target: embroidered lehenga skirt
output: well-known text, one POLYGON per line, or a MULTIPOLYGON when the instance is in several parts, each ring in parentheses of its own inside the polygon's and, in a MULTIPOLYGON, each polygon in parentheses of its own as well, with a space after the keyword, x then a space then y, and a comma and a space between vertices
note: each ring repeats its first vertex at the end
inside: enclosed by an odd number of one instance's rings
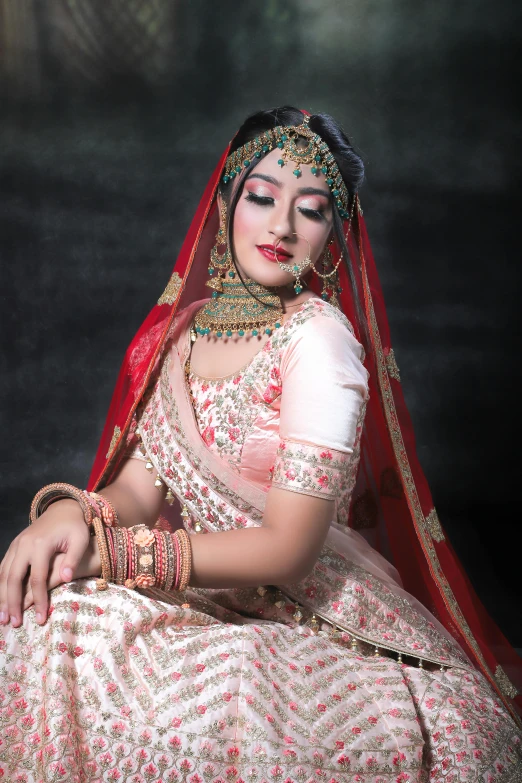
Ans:
MULTIPOLYGON (((116 585, 97 593, 94 579, 75 581, 51 591, 51 615, 43 628, 35 624, 33 608, 26 612, 21 628, 0 627, 0 780, 33 783, 40 781, 203 783, 374 783, 482 781, 492 783, 516 780, 522 763, 521 735, 509 713, 445 628, 415 598, 403 590, 396 570, 357 533, 333 521, 324 547, 312 572, 298 584, 215 590, 189 588, 182 595, 130 590, 116 585)), ((336 496, 339 515, 353 491, 364 408, 364 377, 359 369, 360 402, 351 417, 352 439, 348 450, 328 436, 319 444, 313 428, 308 439, 299 438, 290 417, 283 422, 282 389, 292 389, 292 350, 298 350, 304 328, 318 316, 332 346, 341 317, 314 299, 241 373, 215 382, 185 373, 184 338, 174 344, 138 414, 129 437, 128 454, 150 460, 184 508, 184 525, 194 536, 262 523, 259 483, 264 481, 296 491, 336 496)))

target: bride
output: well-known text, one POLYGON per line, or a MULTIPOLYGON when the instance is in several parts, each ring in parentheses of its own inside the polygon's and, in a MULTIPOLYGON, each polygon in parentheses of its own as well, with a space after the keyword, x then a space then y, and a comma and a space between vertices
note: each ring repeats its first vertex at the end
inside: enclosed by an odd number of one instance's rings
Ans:
POLYGON ((384 303, 358 196, 364 165, 334 118, 284 107, 249 116, 223 155, 201 199, 168 285, 127 350, 87 490, 61 483, 42 488, 32 503, 29 526, 12 542, 0 568, 1 735, 0 776, 9 781, 159 781, 201 783, 344 781, 515 781, 522 765, 521 662, 479 601, 445 535, 415 453, 413 433, 390 340, 384 303))

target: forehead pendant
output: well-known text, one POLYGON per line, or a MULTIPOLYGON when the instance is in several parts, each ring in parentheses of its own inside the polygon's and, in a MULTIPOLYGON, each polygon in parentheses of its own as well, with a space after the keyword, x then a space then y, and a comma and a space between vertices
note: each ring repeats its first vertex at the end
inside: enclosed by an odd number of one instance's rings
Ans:
POLYGON ((302 177, 301 165, 311 165, 311 173, 316 176, 324 175, 340 215, 344 220, 349 218, 350 197, 334 157, 326 143, 309 128, 309 119, 307 115, 300 126, 277 126, 262 133, 236 150, 228 156, 222 181, 226 185, 251 166, 253 162, 275 149, 281 150, 278 163, 281 167, 290 163, 293 167, 293 173, 296 178, 302 177))

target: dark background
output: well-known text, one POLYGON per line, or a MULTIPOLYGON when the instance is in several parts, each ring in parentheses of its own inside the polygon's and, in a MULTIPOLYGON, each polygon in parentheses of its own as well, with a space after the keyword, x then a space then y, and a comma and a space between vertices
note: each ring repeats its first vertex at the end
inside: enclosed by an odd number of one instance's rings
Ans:
POLYGON ((522 67, 518 53, 522 24, 520 5, 511 2, 379 0, 268 0, 263 3, 145 0, 0 0, 0 232, 2 345, 2 413, 1 552, 26 523, 31 496, 43 485, 58 479, 85 486, 123 352, 169 278, 176 254, 207 180, 225 146, 247 113, 287 103, 314 111, 327 111, 340 120, 365 160, 368 177, 360 195, 387 302, 392 341, 415 428, 420 459, 428 477, 439 516, 485 605, 513 644, 522 648, 519 577, 520 563, 519 442, 515 434, 520 408, 519 296, 520 116, 516 98, 522 67))

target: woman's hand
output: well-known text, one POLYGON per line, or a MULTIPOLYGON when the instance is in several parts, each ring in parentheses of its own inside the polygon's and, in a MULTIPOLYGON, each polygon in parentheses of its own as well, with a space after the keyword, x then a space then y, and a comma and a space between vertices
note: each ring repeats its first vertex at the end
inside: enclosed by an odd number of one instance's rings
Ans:
POLYGON ((64 499, 52 504, 36 522, 25 529, 13 540, 0 566, 0 623, 10 622, 15 628, 21 624, 23 611, 28 593, 35 606, 37 623, 43 624, 48 616, 48 589, 69 581, 78 574, 80 563, 86 566, 85 556, 90 546, 90 532, 84 520, 82 511, 76 500, 64 499))
MULTIPOLYGON (((74 569, 72 579, 77 579, 101 575, 101 564, 97 542, 97 538, 92 536, 82 559, 76 569, 74 569)), ((57 553, 51 560, 49 573, 47 583, 47 591, 51 590, 64 582, 64 580, 61 576, 67 553, 57 553)), ((23 612, 35 603, 32 589, 29 583, 26 583, 23 599, 23 612)))

